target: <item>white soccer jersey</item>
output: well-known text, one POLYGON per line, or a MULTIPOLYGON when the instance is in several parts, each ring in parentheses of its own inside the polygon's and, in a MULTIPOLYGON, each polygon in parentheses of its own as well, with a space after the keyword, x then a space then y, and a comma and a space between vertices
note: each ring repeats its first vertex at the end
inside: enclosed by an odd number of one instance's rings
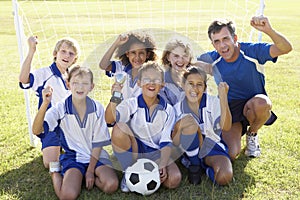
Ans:
POLYGON ((77 113, 72 103, 72 94, 64 101, 59 103, 55 106, 51 107, 46 113, 44 124, 45 135, 47 132, 57 130, 56 133, 60 134, 60 138, 62 146, 68 156, 74 156, 77 162, 84 163, 89 163, 91 154, 93 148, 105 146, 110 144, 110 137, 109 133, 104 117, 104 109, 102 105, 98 102, 91 99, 87 96, 86 102, 87 110, 83 122, 81 122, 77 113))
POLYGON ((174 106, 176 113, 176 122, 188 114, 191 114, 198 123, 204 139, 203 144, 200 150, 200 158, 204 157, 211 151, 216 143, 224 149, 225 149, 224 145, 221 141, 221 135, 222 131, 220 125, 220 119, 221 111, 219 98, 215 96, 211 96, 204 93, 201 100, 199 108, 199 117, 191 111, 187 103, 187 99, 185 98, 180 102, 174 106))
POLYGON ((30 81, 28 84, 24 84, 20 83, 20 88, 25 89, 32 88, 35 92, 39 99, 39 101, 38 108, 39 108, 43 100, 42 99, 42 90, 48 86, 50 85, 53 89, 52 99, 51 102, 51 106, 55 105, 58 102, 70 95, 71 93, 68 89, 66 85, 65 81, 55 63, 54 62, 51 66, 43 68, 38 69, 30 73, 30 81))
POLYGON ((117 122, 121 122, 129 124, 135 136, 146 145, 155 149, 160 149, 164 146, 172 142, 171 136, 171 132, 174 124, 175 118, 175 113, 172 106, 166 103, 164 99, 159 96, 159 103, 154 110, 151 116, 150 116, 148 108, 141 94, 140 96, 122 101, 117 107, 117 122))
POLYGON ((141 94, 142 90, 141 89, 137 84, 138 77, 133 78, 131 74, 131 70, 132 68, 131 64, 130 64, 126 66, 122 65, 122 62, 120 61, 112 61, 112 70, 108 72, 106 72, 106 75, 110 77, 114 76, 114 74, 119 73, 123 73, 126 77, 126 79, 123 85, 122 91, 123 99, 127 99, 132 97, 136 97, 141 94))

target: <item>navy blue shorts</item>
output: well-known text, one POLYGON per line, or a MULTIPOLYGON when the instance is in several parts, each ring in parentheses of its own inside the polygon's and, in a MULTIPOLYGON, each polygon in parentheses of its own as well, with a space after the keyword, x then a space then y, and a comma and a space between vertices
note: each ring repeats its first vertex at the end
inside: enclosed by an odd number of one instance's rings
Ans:
POLYGON ((160 149, 156 149, 148 146, 138 139, 136 138, 138 149, 138 158, 144 158, 151 159, 149 160, 155 161, 159 159, 160 159, 161 155, 160 149))
MULTIPOLYGON (((244 107, 248 100, 234 100, 229 103, 229 107, 231 112, 232 118, 232 123, 239 122, 241 122, 243 128, 242 129, 242 135, 244 135, 245 134, 247 130, 247 126, 249 126, 249 122, 245 116, 243 115, 243 111, 244 107)), ((266 121, 265 125, 270 125, 274 123, 276 121, 277 117, 271 110, 271 115, 267 122, 266 121)))
POLYGON ((60 143, 60 139, 57 133, 55 132, 49 132, 45 133, 47 134, 43 133, 37 136, 40 138, 42 145, 42 149, 47 148, 45 147, 56 146, 61 146, 60 143))
POLYGON ((205 164, 205 157, 210 156, 214 156, 218 155, 227 157, 230 161, 230 157, 228 152, 228 148, 226 144, 222 142, 218 142, 220 143, 216 143, 209 153, 203 158, 201 158, 201 165, 204 170, 205 170, 210 167, 209 166, 205 164))
MULTIPOLYGON (((62 166, 61 176, 62 175, 63 176, 68 169, 74 168, 78 169, 81 173, 84 178, 86 172, 89 165, 89 163, 83 163, 77 162, 75 157, 73 156, 69 156, 65 154, 62 154, 60 157, 60 162, 62 166)), ((95 169, 100 166, 105 165, 113 166, 110 160, 105 158, 100 158, 97 162, 95 168, 95 169)))

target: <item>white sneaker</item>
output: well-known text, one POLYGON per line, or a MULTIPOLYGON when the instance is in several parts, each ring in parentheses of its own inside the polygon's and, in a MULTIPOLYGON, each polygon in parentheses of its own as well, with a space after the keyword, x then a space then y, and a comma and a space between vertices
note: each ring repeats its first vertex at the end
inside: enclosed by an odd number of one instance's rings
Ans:
POLYGON ((258 135, 256 134, 251 133, 247 132, 246 135, 246 146, 245 155, 249 157, 259 157, 261 153, 259 144, 258 139, 258 135))
POLYGON ((126 193, 130 192, 129 188, 127 187, 126 182, 125 175, 123 175, 120 185, 120 188, 122 192, 126 193))
POLYGON ((61 170, 61 167, 60 162, 50 162, 49 165, 49 173, 58 172, 62 171, 61 170))

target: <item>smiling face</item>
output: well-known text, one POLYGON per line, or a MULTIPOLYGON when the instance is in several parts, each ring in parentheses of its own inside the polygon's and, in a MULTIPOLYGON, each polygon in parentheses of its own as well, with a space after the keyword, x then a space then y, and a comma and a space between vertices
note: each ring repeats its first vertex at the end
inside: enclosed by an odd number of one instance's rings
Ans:
POLYGON ((75 75, 75 76, 71 78, 70 85, 71 86, 69 86, 72 93, 73 98, 75 98, 79 100, 81 99, 85 99, 89 92, 93 89, 94 85, 91 82, 91 77, 87 74, 82 74, 80 75, 75 75))
POLYGON ((185 70, 185 69, 190 62, 191 61, 191 57, 186 51, 183 47, 179 46, 175 48, 170 52, 170 53, 167 58, 167 59, 170 63, 171 67, 177 71, 181 71, 185 70))
POLYGON ((133 68, 140 68, 143 63, 145 63, 145 62, 147 58, 147 53, 145 45, 144 45, 141 43, 133 43, 130 47, 128 51, 127 50, 126 55, 133 68))
POLYGON ((239 54, 237 43, 237 37, 235 34, 233 37, 227 27, 223 27, 220 31, 215 33, 211 33, 210 37, 212 42, 212 44, 218 53, 228 62, 232 62, 236 60, 239 54))
POLYGON ((156 97, 160 90, 163 86, 163 81, 161 76, 162 76, 161 72, 158 71, 153 68, 149 68, 142 72, 141 77, 141 78, 138 83, 142 89, 142 93, 144 98, 156 98, 156 97))
POLYGON ((77 66, 74 67, 73 66, 69 72, 69 76, 67 80, 68 87, 71 91, 72 95, 72 98, 78 100, 85 100, 85 99, 88 94, 94 87, 93 79, 93 75, 91 71, 87 68, 77 66))
POLYGON ((205 90, 206 90, 206 86, 204 78, 199 74, 197 73, 192 73, 187 76, 185 81, 184 84, 184 89, 187 100, 191 103, 199 103, 205 90))
POLYGON ((61 73, 64 74, 67 69, 73 64, 74 64, 77 58, 77 56, 76 52, 73 47, 69 46, 65 41, 60 47, 58 51, 54 51, 53 55, 56 59, 55 60, 57 66, 61 73))

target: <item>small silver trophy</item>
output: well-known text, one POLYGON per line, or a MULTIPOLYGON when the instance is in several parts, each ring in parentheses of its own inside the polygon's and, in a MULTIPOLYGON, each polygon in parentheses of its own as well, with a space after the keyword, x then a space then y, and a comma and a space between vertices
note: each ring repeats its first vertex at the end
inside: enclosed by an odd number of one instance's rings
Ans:
MULTIPOLYGON (((125 81, 126 80, 126 76, 125 74, 121 72, 122 73, 117 73, 114 75, 115 79, 116 82, 122 85, 125 81)), ((123 97, 121 92, 115 91, 114 91, 112 96, 113 100, 111 100, 119 104, 122 101, 123 97)))
POLYGON ((121 72, 122 73, 117 73, 114 75, 115 79, 116 82, 120 84, 123 84, 125 82, 126 78, 125 74, 121 72))

